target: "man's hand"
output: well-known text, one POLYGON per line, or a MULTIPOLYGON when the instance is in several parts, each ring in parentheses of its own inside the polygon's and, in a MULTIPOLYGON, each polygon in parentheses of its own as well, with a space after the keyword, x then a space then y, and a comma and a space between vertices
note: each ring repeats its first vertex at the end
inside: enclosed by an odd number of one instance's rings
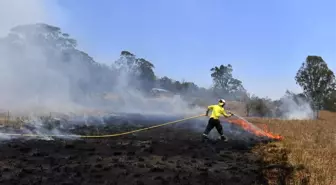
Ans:
POLYGON ((208 108, 205 114, 205 116, 208 116, 209 110, 208 108))
POLYGON ((228 112, 230 115, 230 117, 235 115, 233 114, 235 113, 233 113, 229 111, 228 112))

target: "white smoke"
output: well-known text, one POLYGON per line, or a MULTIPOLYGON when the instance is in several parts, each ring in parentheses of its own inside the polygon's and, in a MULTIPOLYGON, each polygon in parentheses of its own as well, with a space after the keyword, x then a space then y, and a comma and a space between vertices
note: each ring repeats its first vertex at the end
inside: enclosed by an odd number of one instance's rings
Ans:
MULTIPOLYGON (((0 103, 0 110, 9 111, 13 117, 20 115, 29 116, 29 122, 34 128, 34 133, 39 134, 60 134, 58 130, 46 130, 42 128, 42 123, 38 116, 43 115, 47 115, 51 112, 61 113, 65 115, 76 115, 80 114, 85 115, 95 111, 108 113, 115 112, 124 112, 131 113, 172 115, 176 114, 187 115, 203 114, 204 110, 199 108, 190 109, 189 104, 178 95, 171 98, 149 98, 134 88, 130 88, 128 84, 132 79, 128 73, 120 73, 121 75, 110 74, 108 70, 112 69, 100 64, 95 65, 101 74, 96 71, 92 71, 92 65, 85 63, 79 58, 71 56, 64 63, 64 56, 58 51, 50 52, 46 52, 45 48, 53 47, 41 42, 33 37, 28 38, 19 31, 11 31, 12 28, 21 25, 40 23, 44 23, 57 26, 61 24, 54 20, 58 20, 50 14, 50 2, 39 0, 31 0, 27 1, 17 0, 0 0, 0 90, 1 94, 0 103), (109 94, 116 94, 118 100, 112 101, 104 100, 101 96, 102 92, 109 94), (83 95, 82 82, 91 82, 85 84, 85 88, 98 93, 87 95, 83 95), (92 78, 102 78, 102 84, 91 83, 92 78), (109 92, 112 88, 114 92, 109 92)), ((58 13, 62 13, 60 8, 58 8, 58 13)))
POLYGON ((47 11, 46 11, 44 2, 40 0, 31 0, 27 1, 15 0, 1 0, 0 3, 0 36, 6 36, 9 31, 12 27, 23 24, 28 24, 38 22, 50 21, 50 18, 48 21, 47 11))
POLYGON ((279 108, 279 109, 282 114, 281 118, 284 119, 295 119, 299 120, 312 119, 314 118, 314 112, 312 108, 311 107, 310 103, 305 100, 301 98, 298 98, 294 99, 294 97, 290 96, 286 96, 281 99, 281 104, 279 108))
MULTIPOLYGON (((68 63, 61 62, 65 59, 61 54, 44 52, 42 48, 49 47, 36 40, 32 40, 17 32, 14 36, 18 36, 23 43, 15 43, 18 45, 23 45, 20 50, 11 46, 5 45, 0 46, 0 90, 2 94, 0 101, 0 105, 1 109, 12 111, 16 113, 21 112, 25 113, 30 112, 58 112, 67 113, 88 110, 99 107, 102 108, 101 102, 95 101, 99 95, 85 96, 79 96, 82 90, 79 86, 75 86, 70 82, 69 75, 78 84, 84 81, 89 81, 93 76, 91 69, 77 58, 70 58, 68 63), (78 93, 77 101, 73 101, 71 93, 78 93)), ((181 112, 186 110, 188 106, 181 98, 177 97, 170 99, 153 100, 145 97, 138 91, 129 87, 128 85, 130 78, 128 73, 123 73, 121 76, 111 76, 116 78, 111 83, 99 84, 89 84, 88 89, 93 89, 101 92, 101 88, 108 86, 113 86, 114 91, 121 100, 112 102, 107 106, 105 102, 104 108, 108 111, 152 112, 171 113, 181 112)), ((43 22, 51 23, 56 21, 48 14, 49 10, 45 1, 35 0, 30 1, 10 0, 5 0, 0 2, 0 29, 2 36, 6 36, 11 28, 19 25, 43 22)), ((107 79, 112 77, 102 74, 101 78, 107 79)))
MULTIPOLYGON (((15 44, 25 44, 23 50, 16 50, 7 45, 0 45, 0 90, 2 95, 0 99, 0 109, 13 111, 19 114, 23 112, 25 113, 35 111, 33 112, 63 111, 69 109, 69 95, 68 97, 69 85, 68 80, 60 73, 49 67, 48 59, 54 57, 44 53, 41 49, 42 45, 38 45, 34 40, 15 44)), ((40 22, 55 22, 48 13, 47 5, 45 1, 37 0, 24 1, 16 0, 2 0, 0 3, 0 36, 3 38, 7 36, 12 28, 19 25, 28 24, 32 24, 40 22)), ((16 34, 23 40, 25 40, 24 35, 16 34)), ((75 107, 73 104, 71 108, 75 107)))

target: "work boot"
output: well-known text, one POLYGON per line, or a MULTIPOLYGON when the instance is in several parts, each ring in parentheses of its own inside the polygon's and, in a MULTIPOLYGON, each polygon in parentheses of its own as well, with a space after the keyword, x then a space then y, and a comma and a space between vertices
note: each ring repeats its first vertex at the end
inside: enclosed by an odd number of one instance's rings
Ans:
POLYGON ((225 135, 221 135, 220 138, 221 140, 227 142, 228 140, 228 139, 225 135))
POLYGON ((209 140, 208 136, 205 134, 203 134, 202 137, 202 142, 207 141, 209 140))

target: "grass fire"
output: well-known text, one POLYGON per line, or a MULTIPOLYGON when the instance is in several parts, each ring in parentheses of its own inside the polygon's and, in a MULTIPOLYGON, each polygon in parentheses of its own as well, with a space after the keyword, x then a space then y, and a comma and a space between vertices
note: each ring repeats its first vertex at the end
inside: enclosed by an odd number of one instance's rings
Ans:
POLYGON ((283 138, 284 137, 270 132, 266 125, 264 123, 261 128, 257 127, 251 123, 244 119, 231 119, 230 118, 229 123, 238 125, 245 130, 254 134, 257 136, 262 137, 266 137, 270 139, 278 140, 282 140, 283 138))

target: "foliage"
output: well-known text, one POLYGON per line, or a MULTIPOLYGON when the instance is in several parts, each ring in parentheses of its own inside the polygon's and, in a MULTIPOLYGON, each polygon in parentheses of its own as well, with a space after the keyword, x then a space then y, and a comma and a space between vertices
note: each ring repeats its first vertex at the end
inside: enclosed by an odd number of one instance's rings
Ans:
POLYGON ((50 46, 52 46, 56 48, 62 47, 63 48, 68 48, 66 49, 74 48, 78 45, 76 40, 69 37, 69 34, 65 33, 62 33, 61 28, 42 23, 37 23, 39 24, 33 24, 23 25, 17 26, 11 29, 11 34, 15 34, 22 35, 27 39, 30 41, 37 42, 37 44, 46 43, 50 46))
POLYGON ((272 110, 270 104, 271 106, 272 102, 270 99, 264 98, 260 98, 256 96, 250 96, 246 103, 246 108, 247 116, 256 116, 265 117, 269 117, 273 116, 272 110))
POLYGON ((154 66, 151 62, 146 60, 147 59, 140 58, 136 58, 136 56, 130 52, 128 51, 122 51, 120 55, 120 58, 114 63, 115 71, 120 75, 118 76, 122 76, 126 75, 130 87, 134 87, 137 89, 144 90, 148 90, 154 87, 156 79, 156 77, 154 71, 154 66))
POLYGON ((192 82, 188 82, 182 81, 182 82, 171 79, 166 76, 163 77, 158 79, 157 83, 159 87, 163 88, 172 92, 181 94, 188 93, 192 93, 196 92, 204 90, 203 89, 199 87, 194 83, 192 82))
POLYGON ((325 61, 319 56, 308 56, 298 71, 295 77, 296 83, 300 85, 303 88, 305 95, 311 99, 313 103, 313 105, 316 109, 320 109, 324 108, 324 98, 330 96, 332 92, 336 87, 335 76, 333 72, 328 67, 325 61))
POLYGON ((325 97, 323 101, 324 101, 324 108, 327 110, 331 111, 336 112, 336 90, 334 90, 329 96, 325 97))
POLYGON ((233 70, 232 65, 228 64, 227 66, 223 65, 221 65, 218 67, 216 66, 210 70, 212 72, 211 75, 214 84, 213 85, 214 91, 216 95, 220 95, 221 96, 225 95, 229 99, 235 99, 236 97, 232 96, 238 94, 243 95, 245 91, 241 81, 233 77, 232 72, 233 70))

